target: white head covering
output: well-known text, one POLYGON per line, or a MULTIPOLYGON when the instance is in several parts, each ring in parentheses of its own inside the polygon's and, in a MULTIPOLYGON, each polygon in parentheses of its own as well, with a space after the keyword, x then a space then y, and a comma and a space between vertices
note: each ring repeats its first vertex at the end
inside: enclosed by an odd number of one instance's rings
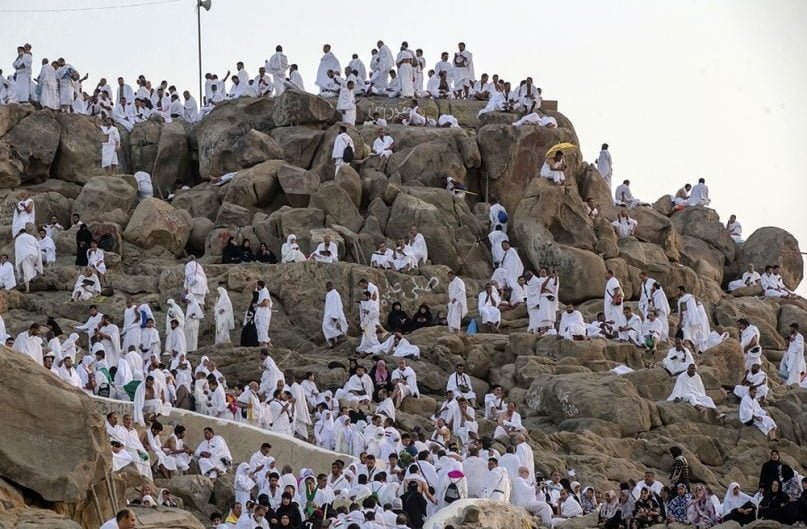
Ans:
POLYGON ((184 327, 185 321, 185 316, 183 311, 181 307, 177 305, 174 299, 168 299, 167 303, 168 307, 166 314, 166 333, 171 328, 170 324, 171 320, 177 320, 180 327, 184 327))
POLYGON ((740 487, 738 482, 731 482, 727 488, 723 503, 723 516, 735 509, 741 507, 748 502, 753 502, 753 499, 748 495, 740 491, 739 495, 734 495, 733 490, 740 487))

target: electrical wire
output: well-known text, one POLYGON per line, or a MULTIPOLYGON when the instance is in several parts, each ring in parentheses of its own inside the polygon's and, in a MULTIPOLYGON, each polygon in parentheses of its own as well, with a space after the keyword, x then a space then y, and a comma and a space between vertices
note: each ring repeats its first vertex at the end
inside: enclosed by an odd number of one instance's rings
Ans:
POLYGON ((184 0, 157 0, 159 1, 132 3, 127 4, 91 7, 51 9, 0 9, 0 13, 56 13, 79 12, 120 9, 127 8, 162 5, 166 4, 177 3, 184 0))

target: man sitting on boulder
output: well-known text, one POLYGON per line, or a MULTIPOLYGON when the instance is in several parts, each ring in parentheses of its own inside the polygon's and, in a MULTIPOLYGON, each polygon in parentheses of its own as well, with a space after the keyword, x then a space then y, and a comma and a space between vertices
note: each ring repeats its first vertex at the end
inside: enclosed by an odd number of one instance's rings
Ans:
POLYGON ((688 366, 687 371, 678 376, 676 383, 671 394, 667 400, 674 402, 683 402, 688 403, 698 409, 705 417, 708 409, 716 410, 716 406, 713 400, 707 396, 703 382, 700 376, 696 371, 696 365, 693 363, 688 366))

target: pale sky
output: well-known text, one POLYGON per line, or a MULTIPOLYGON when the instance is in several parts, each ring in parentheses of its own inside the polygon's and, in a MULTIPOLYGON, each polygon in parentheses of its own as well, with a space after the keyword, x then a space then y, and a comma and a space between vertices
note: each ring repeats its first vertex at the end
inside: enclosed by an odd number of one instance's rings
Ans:
MULTIPOLYGON (((351 0, 340 12, 331 0, 284 2, 272 0, 214 0, 211 12, 202 12, 203 70, 222 74, 241 59, 252 77, 280 43, 291 62, 298 63, 307 87, 311 90, 323 43, 328 42, 344 67, 355 51, 368 64, 371 47, 381 38, 396 52, 402 39, 423 50, 430 68, 443 50, 453 52, 461 40, 473 54, 477 73, 495 73, 515 83, 529 75, 574 123, 586 159, 594 160, 602 142, 610 143, 617 181, 630 178, 635 195, 650 202, 700 177, 706 178, 716 210, 724 221, 735 212, 747 236, 760 226, 775 225, 792 232, 807 250, 807 226, 804 202, 807 193, 805 136, 807 69, 807 0, 644 0, 543 2, 511 0, 498 6, 480 2, 411 0, 395 7, 381 1, 351 0)), ((196 17, 193 0, 123 9, 50 13, 14 13, 10 10, 70 9, 152 2, 156 0, 0 0, 4 27, 0 39, 0 67, 8 74, 18 44, 29 42, 34 46, 35 72, 43 55, 51 59, 63 56, 82 73, 91 73, 84 90, 91 91, 99 77, 133 79, 139 74, 197 93, 196 17)), ((798 290, 807 294, 807 282, 798 290)))

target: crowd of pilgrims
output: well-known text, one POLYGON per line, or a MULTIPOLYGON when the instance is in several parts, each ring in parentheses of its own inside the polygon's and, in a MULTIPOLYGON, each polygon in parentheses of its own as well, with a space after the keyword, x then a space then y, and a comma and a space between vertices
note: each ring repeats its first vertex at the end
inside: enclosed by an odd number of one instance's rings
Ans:
MULTIPOLYGON (((130 130, 136 123, 156 114, 168 121, 179 119, 194 123, 224 100, 245 96, 256 97, 277 97, 287 89, 306 90, 297 64, 290 63, 281 46, 276 46, 275 53, 260 66, 254 78, 248 73, 243 62, 237 62, 235 73, 228 72, 220 78, 216 73, 207 73, 201 108, 187 89, 181 92, 166 80, 154 84, 143 75, 138 76, 134 87, 119 76, 114 86, 102 77, 89 94, 82 85, 89 78, 62 57, 52 61, 42 57, 39 73, 34 77, 33 47, 27 43, 18 47, 11 74, 3 76, 0 69, 0 104, 17 103, 36 103, 43 108, 108 118, 130 130)), ((353 124, 355 120, 355 96, 370 96, 468 99, 487 102, 488 110, 514 110, 530 116, 541 107, 541 89, 534 85, 531 77, 522 80, 516 85, 484 72, 477 78, 472 53, 460 42, 452 56, 445 50, 431 70, 427 68, 423 50, 410 48, 407 42, 403 42, 397 55, 380 39, 372 50, 368 68, 356 52, 344 68, 327 43, 324 47, 315 82, 319 96, 337 98, 337 109, 341 111, 345 122, 353 124)), ((536 114, 529 120, 540 121, 541 117, 536 114)))

